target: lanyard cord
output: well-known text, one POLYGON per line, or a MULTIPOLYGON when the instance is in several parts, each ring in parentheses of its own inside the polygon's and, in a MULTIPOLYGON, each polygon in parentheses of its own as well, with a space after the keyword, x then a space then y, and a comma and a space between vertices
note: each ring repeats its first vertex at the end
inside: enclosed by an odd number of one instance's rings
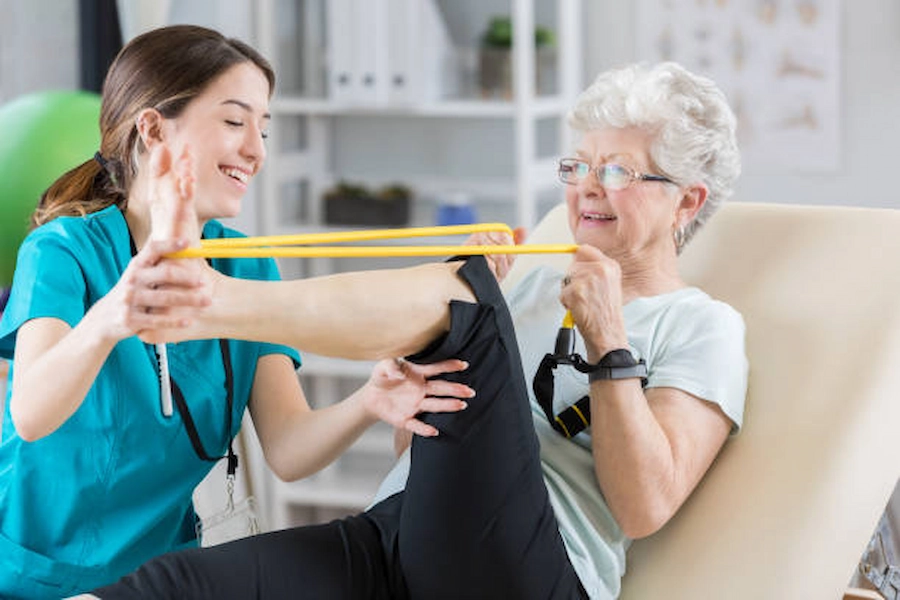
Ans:
MULTIPOLYGON (((233 424, 233 373, 228 342, 224 339, 218 339, 225 375, 226 401, 226 429, 225 434, 228 441, 228 450, 226 455, 217 457, 211 456, 207 453, 201 441, 193 419, 184 396, 180 388, 174 380, 170 378, 172 395, 177 409, 185 425, 186 430, 196 455, 202 460, 210 462, 216 462, 224 458, 228 458, 227 473, 230 480, 234 479, 238 465, 238 456, 233 449, 233 438, 231 433, 233 424)), ((128 229, 131 254, 133 258, 137 253, 136 242, 128 229)), ((156 351, 158 369, 160 364, 160 353, 156 351)))
POLYGON ((195 453, 201 460, 215 462, 227 457, 228 461, 227 474, 234 478, 238 464, 238 457, 233 449, 233 440, 231 433, 233 422, 233 375, 230 357, 230 352, 227 340, 218 339, 225 372, 226 402, 226 437, 229 441, 227 455, 215 457, 208 454, 204 448, 182 391, 175 381, 171 379, 171 384, 174 402, 178 411, 181 416, 195 453))

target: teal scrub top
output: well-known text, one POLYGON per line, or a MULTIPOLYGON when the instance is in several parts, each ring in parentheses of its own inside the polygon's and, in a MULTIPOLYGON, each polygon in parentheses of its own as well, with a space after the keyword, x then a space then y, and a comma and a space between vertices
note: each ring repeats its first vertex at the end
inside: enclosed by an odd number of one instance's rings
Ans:
MULTIPOLYGON (((171 417, 162 416, 155 348, 132 336, 116 344, 79 409, 53 433, 32 443, 21 440, 9 415, 10 376, 0 442, 0 598, 59 598, 115 581, 155 555, 196 544, 192 493, 214 464, 197 457, 178 411, 171 417)), ((132 257, 130 236, 124 216, 116 206, 82 217, 60 217, 32 231, 20 248, 10 299, 0 321, 0 356, 12 360, 17 330, 28 320, 41 317, 59 318, 74 328, 88 309, 115 286, 132 257)), ((284 346, 229 340, 233 375, 233 430, 226 432, 226 393, 223 360, 217 339, 168 344, 171 377, 182 390, 206 452, 213 456, 223 455, 240 426, 250 393, 259 357, 272 353, 287 354, 299 366, 299 354, 284 346)), ((271 259, 213 259, 215 269, 234 277, 269 280, 278 278, 277 266, 271 259)), ((212 220, 204 228, 205 238, 235 237, 241 235, 212 220)))

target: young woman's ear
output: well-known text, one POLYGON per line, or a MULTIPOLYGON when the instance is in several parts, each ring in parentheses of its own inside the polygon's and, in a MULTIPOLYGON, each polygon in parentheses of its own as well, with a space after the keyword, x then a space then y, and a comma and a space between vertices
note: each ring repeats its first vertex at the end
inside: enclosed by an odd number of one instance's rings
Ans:
POLYGON ((146 108, 139 113, 135 120, 136 127, 141 141, 146 149, 151 149, 158 143, 163 141, 163 123, 164 119, 160 113, 155 108, 146 108))

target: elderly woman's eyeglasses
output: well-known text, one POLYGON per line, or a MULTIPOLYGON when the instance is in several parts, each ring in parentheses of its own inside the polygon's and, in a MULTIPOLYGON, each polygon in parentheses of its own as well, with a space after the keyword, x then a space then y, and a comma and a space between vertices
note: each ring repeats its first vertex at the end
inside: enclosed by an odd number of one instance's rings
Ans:
POLYGON ((571 185, 577 185, 593 172, 602 186, 607 190, 620 191, 630 187, 635 181, 654 181, 670 183, 675 183, 666 176, 639 173, 627 166, 617 163, 606 163, 599 165, 596 169, 592 169, 590 163, 576 158, 564 158, 559 160, 558 171, 558 178, 564 183, 571 185))

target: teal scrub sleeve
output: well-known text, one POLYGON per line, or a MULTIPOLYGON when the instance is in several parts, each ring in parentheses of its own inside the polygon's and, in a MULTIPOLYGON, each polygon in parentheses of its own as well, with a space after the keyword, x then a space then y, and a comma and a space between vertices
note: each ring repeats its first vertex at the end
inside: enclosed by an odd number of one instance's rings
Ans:
POLYGON ((35 318, 50 317, 61 319, 73 327, 81 320, 86 311, 86 286, 81 266, 64 238, 56 235, 45 235, 46 231, 38 229, 26 238, 19 250, 10 298, 0 321, 0 357, 12 360, 17 331, 27 321, 35 318))

